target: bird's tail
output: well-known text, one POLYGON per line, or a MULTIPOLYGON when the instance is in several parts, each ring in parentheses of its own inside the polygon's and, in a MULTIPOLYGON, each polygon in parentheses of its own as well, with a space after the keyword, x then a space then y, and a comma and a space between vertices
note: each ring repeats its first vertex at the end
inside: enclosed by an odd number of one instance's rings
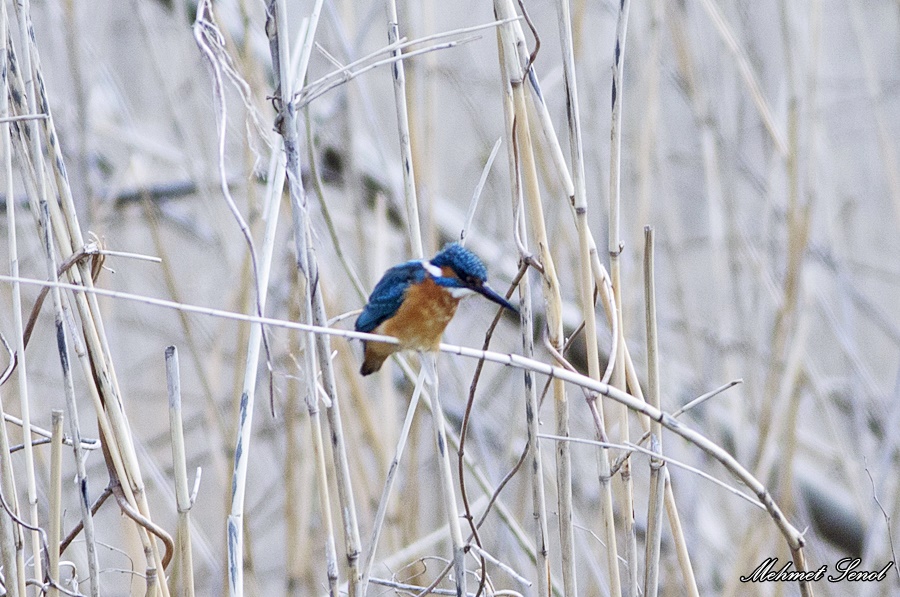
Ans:
POLYGON ((397 351, 396 345, 379 342, 364 342, 364 358, 360 370, 360 374, 364 377, 380 370, 386 359, 392 354, 397 351))

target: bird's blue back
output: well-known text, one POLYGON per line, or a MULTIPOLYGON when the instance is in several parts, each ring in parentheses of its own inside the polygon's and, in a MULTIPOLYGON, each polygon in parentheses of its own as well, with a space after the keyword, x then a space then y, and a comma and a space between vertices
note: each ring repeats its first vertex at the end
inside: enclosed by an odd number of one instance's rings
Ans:
POLYGON ((373 290, 363 311, 355 322, 356 331, 367 333, 372 331, 382 323, 393 316, 401 306, 406 291, 411 284, 417 284, 423 282, 427 273, 421 261, 409 261, 388 269, 373 290))

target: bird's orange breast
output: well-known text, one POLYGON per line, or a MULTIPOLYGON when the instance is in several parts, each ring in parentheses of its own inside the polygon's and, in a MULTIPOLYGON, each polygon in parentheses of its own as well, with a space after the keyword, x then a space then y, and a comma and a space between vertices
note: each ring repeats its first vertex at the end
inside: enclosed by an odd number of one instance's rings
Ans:
POLYGON ((398 337, 402 349, 415 350, 436 350, 445 329, 454 315, 460 299, 454 297, 445 289, 437 284, 430 278, 426 278, 422 283, 410 286, 407 290, 402 304, 395 315, 383 323, 376 329, 376 333, 398 337))

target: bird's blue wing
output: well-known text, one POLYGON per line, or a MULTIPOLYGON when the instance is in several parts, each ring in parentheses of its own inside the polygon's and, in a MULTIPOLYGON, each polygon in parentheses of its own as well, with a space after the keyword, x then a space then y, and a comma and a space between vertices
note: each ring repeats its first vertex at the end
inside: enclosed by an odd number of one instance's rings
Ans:
POLYGON ((417 261, 411 261, 393 267, 387 270, 372 292, 366 305, 355 323, 356 331, 367 333, 372 331, 379 325, 394 315, 402 304, 406 290, 412 284, 419 283, 424 280, 426 272, 421 262, 417 261))

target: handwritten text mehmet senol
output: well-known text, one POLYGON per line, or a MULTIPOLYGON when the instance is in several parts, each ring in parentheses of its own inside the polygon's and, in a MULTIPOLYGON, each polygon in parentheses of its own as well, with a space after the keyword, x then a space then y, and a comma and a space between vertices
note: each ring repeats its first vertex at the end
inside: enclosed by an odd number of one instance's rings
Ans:
MULTIPOLYGON (((823 565, 816 570, 800 571, 792 568, 792 562, 788 561, 776 570, 778 558, 770 557, 765 560, 749 575, 740 577, 740 582, 778 582, 819 581, 825 579, 828 571, 828 565, 823 565)), ((864 581, 883 581, 890 570, 896 562, 890 561, 879 570, 857 570, 861 563, 861 559, 848 557, 840 560, 834 564, 834 573, 827 576, 829 582, 851 581, 855 582, 864 581)))

